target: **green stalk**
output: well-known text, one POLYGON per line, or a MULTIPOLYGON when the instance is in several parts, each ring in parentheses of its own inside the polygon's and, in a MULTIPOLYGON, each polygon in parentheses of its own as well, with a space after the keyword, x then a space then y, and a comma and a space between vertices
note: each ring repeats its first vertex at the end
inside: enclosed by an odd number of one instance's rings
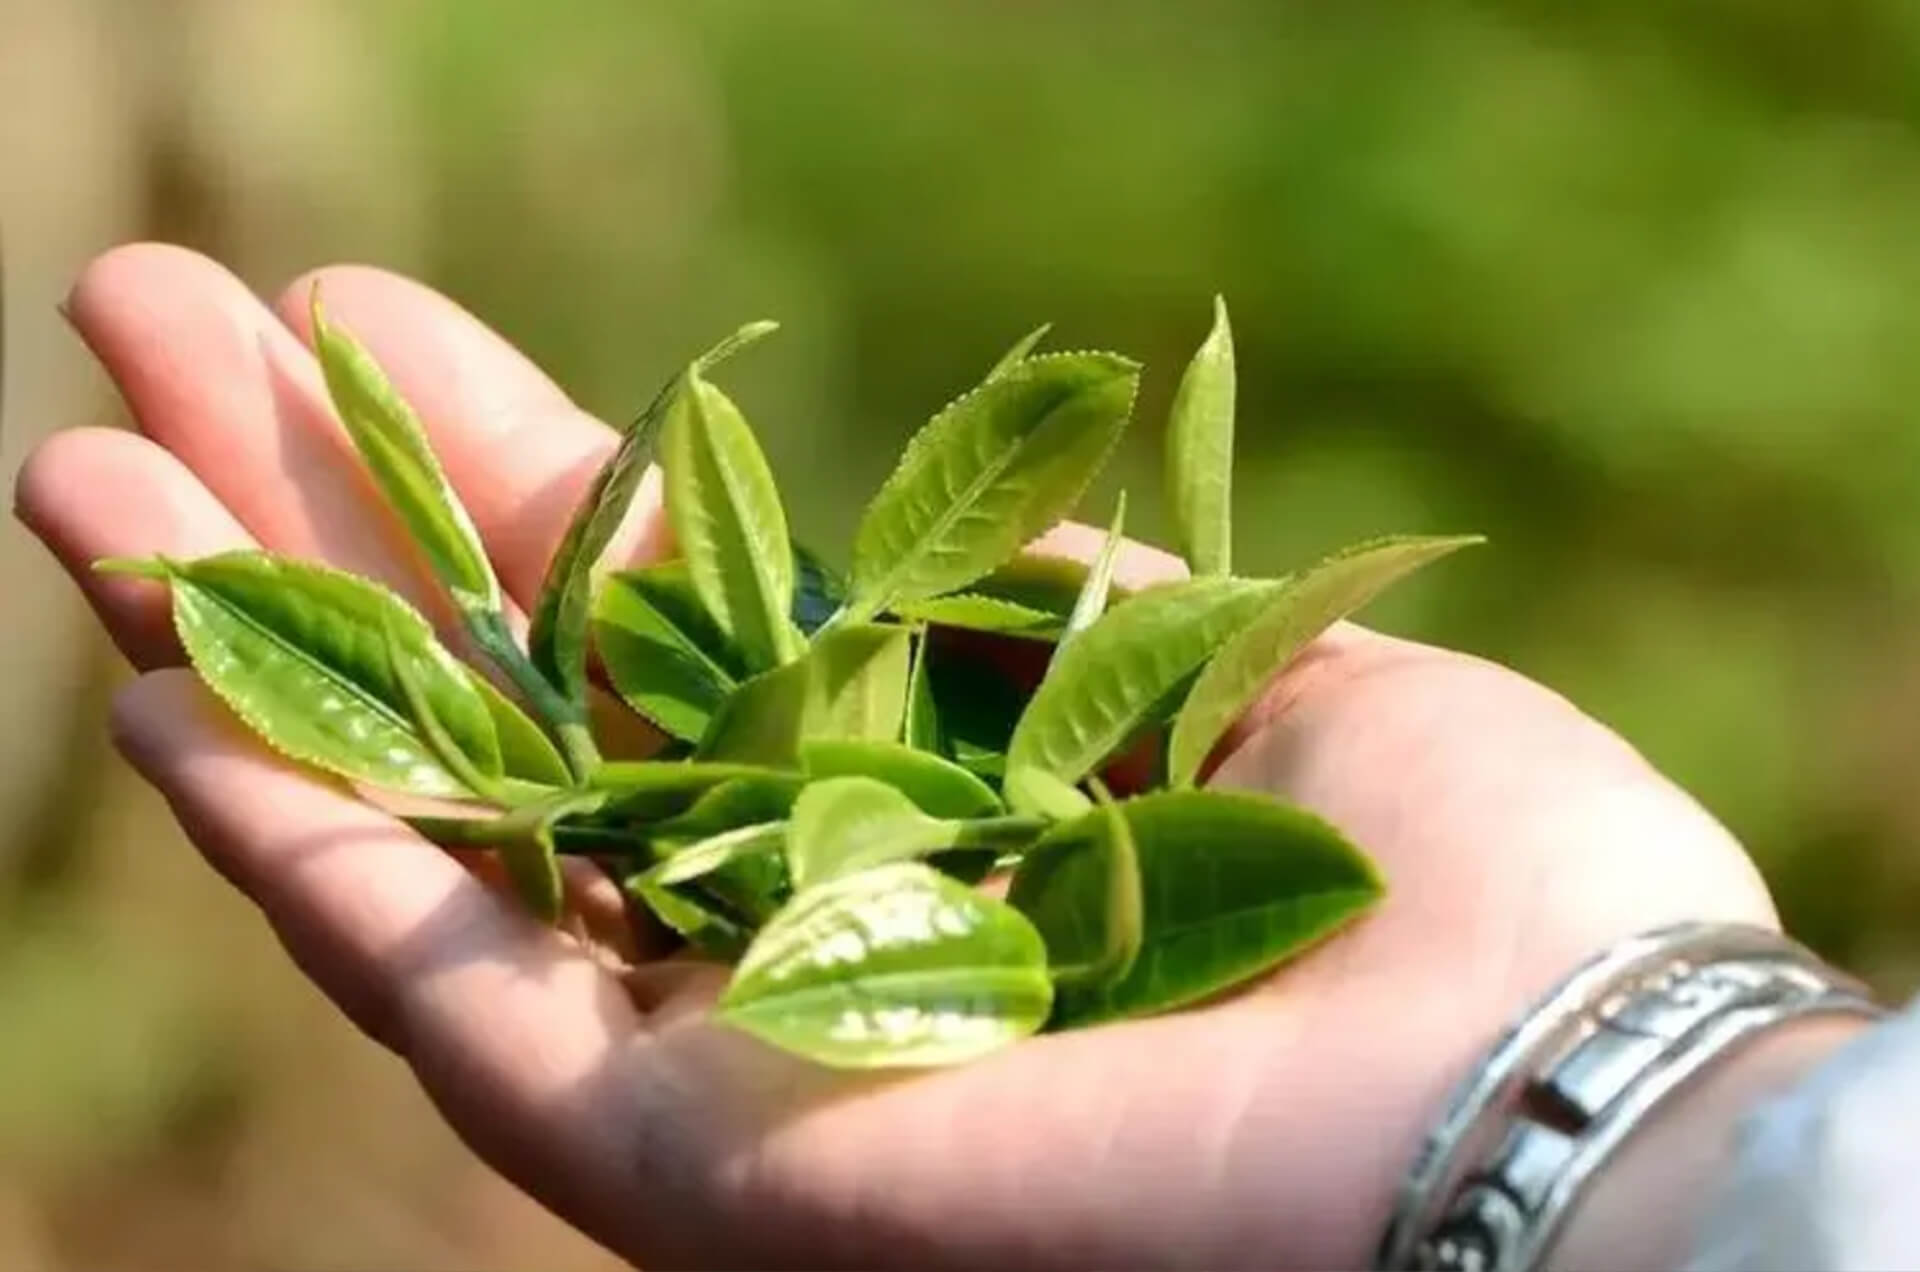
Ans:
POLYGON ((466 628, 476 644, 513 683, 555 737, 576 780, 582 782, 601 765, 601 756, 593 739, 585 706, 568 699, 545 678, 515 641, 503 615, 499 610, 473 610, 463 612, 466 628))

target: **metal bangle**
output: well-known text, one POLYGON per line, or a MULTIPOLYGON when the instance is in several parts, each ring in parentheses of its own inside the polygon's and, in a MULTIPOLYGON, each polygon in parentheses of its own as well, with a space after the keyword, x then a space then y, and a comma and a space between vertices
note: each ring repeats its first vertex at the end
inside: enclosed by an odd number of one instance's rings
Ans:
POLYGON ((1456 1269, 1460 1272, 1524 1272, 1540 1265, 1585 1183, 1661 1101, 1753 1034, 1810 1014, 1883 1014, 1864 988, 1777 932, 1739 925, 1685 924, 1637 936, 1592 959, 1563 980, 1539 1005, 1509 1028, 1477 1069, 1457 1088, 1440 1122, 1425 1138, 1398 1193, 1376 1258, 1380 1269, 1456 1269))

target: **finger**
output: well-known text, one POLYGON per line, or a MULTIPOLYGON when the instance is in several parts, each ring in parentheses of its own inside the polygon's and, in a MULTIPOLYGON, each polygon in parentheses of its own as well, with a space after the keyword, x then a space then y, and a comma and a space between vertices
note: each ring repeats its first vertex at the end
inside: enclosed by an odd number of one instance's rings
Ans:
POLYGON ((148 580, 98 574, 91 564, 102 557, 164 554, 184 559, 256 545, 253 539, 193 473, 168 452, 146 438, 116 429, 84 428, 53 434, 35 448, 20 469, 15 485, 15 514, 45 543, 77 583, 117 645, 135 666, 145 669, 183 660, 171 621, 166 589, 148 580))
MULTIPOLYGON (((394 518, 375 513, 376 492, 329 407, 317 364, 295 336, 231 273, 199 254, 164 245, 140 244, 115 249, 94 261, 81 275, 68 302, 73 323, 122 393, 142 432, 174 454, 260 543, 279 552, 314 558, 386 582, 444 619, 448 606, 421 570, 394 518)), ((101 507, 98 516, 117 517, 117 509, 101 507)))
MULTIPOLYGON (((527 606, 537 597, 550 558, 594 476, 618 442, 616 433, 580 409, 531 362, 466 310, 420 283, 368 267, 336 266, 309 273, 284 290, 276 306, 287 323, 311 342, 309 297, 317 283, 330 316, 366 345, 420 417, 453 486, 475 521, 507 591, 527 606)), ((666 544, 656 473, 650 475, 606 558, 611 561, 656 560, 666 544)))
POLYGON ((603 1071, 639 1022, 618 981, 571 943, 502 903, 454 860, 351 794, 279 762, 241 733, 188 672, 150 672, 119 695, 113 720, 117 745, 161 794, 211 864, 255 902, 297 963, 361 1028, 408 1059, 427 1090, 471 1143, 524 1182, 539 1181, 541 1196, 566 1213, 583 1163, 609 1162, 615 1122, 605 1101, 603 1071))

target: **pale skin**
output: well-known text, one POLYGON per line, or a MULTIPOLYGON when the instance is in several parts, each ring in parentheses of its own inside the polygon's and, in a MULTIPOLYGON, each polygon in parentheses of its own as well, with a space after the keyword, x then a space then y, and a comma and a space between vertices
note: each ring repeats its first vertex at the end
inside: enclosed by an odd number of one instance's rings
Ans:
MULTIPOLYGON (((114 738, 214 867, 257 905, 297 963, 369 1036, 396 1053, 471 1148, 538 1199, 616 1252, 646 1266, 1351 1267, 1367 1262, 1396 1179, 1447 1091, 1507 1021, 1580 960, 1621 937, 1681 918, 1776 922, 1761 879, 1729 833, 1618 738, 1550 691, 1488 662, 1343 625, 1277 680, 1215 779, 1274 792, 1331 818, 1382 864, 1392 892, 1376 913, 1265 983, 1201 1010, 1034 1040, 960 1068, 876 1081, 816 1071, 704 1019, 714 976, 657 960, 630 971, 574 936, 538 927, 475 871, 335 785, 277 761, 237 727, 182 666, 158 585, 89 573, 94 558, 264 546, 384 578, 429 607, 433 598, 333 421, 306 341, 308 292, 318 276, 332 317, 364 339, 417 408, 513 599, 530 606, 568 515, 615 436, 477 319, 417 283, 359 267, 300 278, 269 306, 216 264, 180 249, 138 244, 102 256, 77 281, 68 315, 127 400, 139 433, 79 428, 52 435, 20 471, 16 511, 71 572, 118 645, 143 673, 117 699, 114 738)), ((1576 1223, 1563 1262, 1653 1266, 1681 1239, 1731 1121, 1759 1091, 1806 1068, 1848 1032, 1816 1025, 1781 1037, 1725 1072, 1661 1126, 1709 1159, 1660 1172, 1624 1157, 1588 1209, 1634 1216, 1576 1223)), ((575 897, 588 928, 630 959, 636 952, 607 887, 581 882, 575 897)), ((644 561, 664 543, 651 484, 616 554, 644 561)), ((1121 570, 1134 583, 1179 573, 1177 561, 1134 547, 1121 570)), ((1099 537, 1067 526, 1046 547, 1085 555, 1099 537)))

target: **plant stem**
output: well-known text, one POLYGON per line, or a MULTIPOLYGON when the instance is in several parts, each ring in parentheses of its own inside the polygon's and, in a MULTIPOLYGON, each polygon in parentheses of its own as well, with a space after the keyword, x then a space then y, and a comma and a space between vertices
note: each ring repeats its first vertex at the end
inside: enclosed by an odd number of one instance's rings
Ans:
POLYGON ((502 613, 497 610, 473 610, 463 614, 469 634, 482 651, 508 676, 556 739, 576 780, 583 782, 602 761, 590 730, 586 706, 571 700, 557 690, 535 666, 513 638, 502 613))

